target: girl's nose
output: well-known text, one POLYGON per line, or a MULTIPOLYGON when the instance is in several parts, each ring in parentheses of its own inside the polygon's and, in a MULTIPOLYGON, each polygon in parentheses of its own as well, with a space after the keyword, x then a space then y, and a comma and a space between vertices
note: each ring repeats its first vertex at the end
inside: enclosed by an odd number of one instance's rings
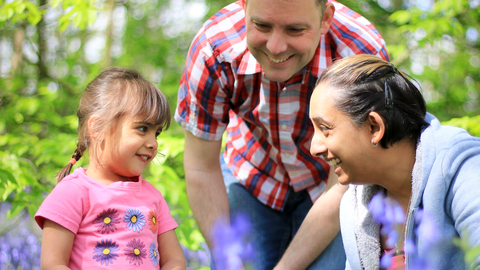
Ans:
POLYGON ((154 133, 151 137, 150 135, 147 141, 146 140, 145 146, 150 149, 156 149, 158 147, 158 143, 155 135, 154 133))

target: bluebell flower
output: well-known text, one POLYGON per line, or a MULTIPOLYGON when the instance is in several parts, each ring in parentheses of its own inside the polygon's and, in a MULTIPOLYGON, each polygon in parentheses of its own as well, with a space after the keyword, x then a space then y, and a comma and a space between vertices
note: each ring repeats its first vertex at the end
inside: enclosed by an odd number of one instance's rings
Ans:
POLYGON ((154 266, 157 266, 159 262, 159 256, 155 241, 152 241, 152 242, 149 249, 150 254, 149 257, 152 262, 154 266))
POLYGON ((233 270, 239 270, 245 263, 252 262, 253 256, 253 245, 248 240, 248 232, 250 231, 251 225, 249 219, 243 215, 238 215, 232 219, 230 227, 223 222, 217 221, 212 230, 212 238, 214 247, 212 251, 216 266, 218 269, 233 270))
POLYGON ((126 227, 130 230, 136 231, 139 232, 143 230, 143 226, 147 223, 145 217, 140 210, 128 208, 126 214, 125 212, 124 220, 127 224, 126 227))
POLYGON ((113 260, 117 260, 115 258, 120 256, 116 253, 119 249, 119 245, 111 239, 103 239, 99 242, 97 242, 93 252, 95 255, 92 257, 98 262, 100 261, 101 265, 105 264, 107 267, 109 263, 113 265, 113 260))
POLYGON ((384 193, 379 192, 373 196, 368 206, 369 211, 375 221, 381 225, 380 234, 387 237, 387 244, 391 247, 395 246, 399 238, 398 237, 397 227, 404 225, 405 220, 405 216, 403 208, 396 201, 391 199, 383 194, 384 193))

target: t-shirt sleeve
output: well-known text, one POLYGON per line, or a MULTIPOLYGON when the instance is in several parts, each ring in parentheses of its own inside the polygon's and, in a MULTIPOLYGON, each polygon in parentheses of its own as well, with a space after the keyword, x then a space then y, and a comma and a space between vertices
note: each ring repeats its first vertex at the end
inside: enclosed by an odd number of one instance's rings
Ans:
POLYGON ((174 229, 178 227, 178 225, 174 219, 171 214, 168 206, 165 200, 161 194, 160 195, 160 205, 158 213, 158 218, 159 224, 157 234, 159 235, 167 231, 173 230, 174 229))
POLYGON ((83 212, 86 200, 85 190, 81 187, 69 181, 64 180, 58 184, 46 198, 35 215, 35 220, 42 230, 45 219, 51 220, 76 234, 83 217, 83 212))

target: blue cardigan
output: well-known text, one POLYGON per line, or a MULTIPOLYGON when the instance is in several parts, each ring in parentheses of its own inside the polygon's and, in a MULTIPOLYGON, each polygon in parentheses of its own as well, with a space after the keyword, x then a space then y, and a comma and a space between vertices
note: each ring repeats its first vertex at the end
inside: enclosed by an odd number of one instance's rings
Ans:
MULTIPOLYGON (((416 160, 412 174, 412 196, 406 224, 406 239, 413 239, 418 249, 418 254, 423 258, 427 258, 428 265, 427 269, 469 269, 465 263, 463 252, 450 241, 455 237, 460 237, 468 239, 471 246, 480 246, 480 138, 470 136, 465 130, 454 127, 442 126, 438 120, 432 115, 427 113, 425 120, 431 125, 422 131, 419 144, 416 152, 416 160), (427 235, 417 235, 415 217, 420 208, 429 214, 438 231, 439 242, 432 246, 427 235)), ((341 231, 347 258, 346 269, 378 269, 380 254, 379 225, 372 221, 371 216, 366 208, 371 198, 380 188, 376 186, 369 186, 351 185, 341 200, 340 217, 341 231)), ((414 260, 407 255, 406 260, 407 269, 412 268, 414 260)), ((480 255, 476 260, 474 269, 480 269, 480 255)))

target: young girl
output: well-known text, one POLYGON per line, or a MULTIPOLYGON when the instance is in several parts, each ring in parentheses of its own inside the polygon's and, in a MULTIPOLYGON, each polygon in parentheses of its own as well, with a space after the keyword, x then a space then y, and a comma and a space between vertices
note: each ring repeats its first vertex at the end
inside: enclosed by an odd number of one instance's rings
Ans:
POLYGON ((79 120, 78 133, 78 145, 68 165, 57 174, 57 185, 43 203, 35 216, 36 221, 43 230, 41 269, 186 269, 186 264, 184 256, 174 230, 178 225, 172 217, 165 201, 159 191, 141 177, 143 171, 156 155, 158 144, 156 138, 170 123, 170 110, 165 97, 158 88, 140 76, 137 72, 126 69, 114 68, 105 71, 88 84, 82 96, 77 114, 79 120), (90 158, 88 169, 78 168, 70 175, 71 168, 82 156, 88 147, 90 158))

